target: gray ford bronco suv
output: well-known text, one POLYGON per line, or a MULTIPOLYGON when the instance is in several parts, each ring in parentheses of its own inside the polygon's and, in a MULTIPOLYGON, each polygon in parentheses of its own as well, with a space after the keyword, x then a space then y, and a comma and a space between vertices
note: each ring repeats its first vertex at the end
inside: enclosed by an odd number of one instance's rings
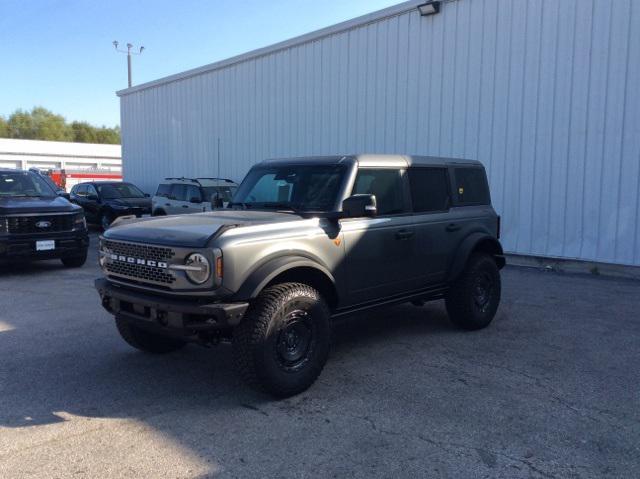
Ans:
POLYGON ((257 164, 249 171, 228 207, 210 212, 169 217, 119 219, 100 239, 100 263, 105 275, 95 283, 105 309, 114 315, 118 331, 130 346, 152 353, 169 353, 192 341, 205 345, 230 340, 238 369, 247 382, 279 398, 303 392, 317 379, 329 355, 332 322, 353 313, 395 303, 412 302, 416 304, 444 298, 450 319, 459 327, 473 331, 491 323, 499 304, 501 289, 499 270, 506 264, 499 240, 500 220, 492 206, 484 166, 476 161, 397 155, 360 155, 350 156, 270 160, 257 164))

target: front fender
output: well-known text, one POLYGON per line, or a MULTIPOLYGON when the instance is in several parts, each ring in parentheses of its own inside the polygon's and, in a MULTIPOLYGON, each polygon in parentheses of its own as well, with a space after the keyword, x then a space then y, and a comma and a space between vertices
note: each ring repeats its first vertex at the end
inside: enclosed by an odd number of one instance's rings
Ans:
POLYGON ((335 286, 335 279, 329 270, 322 265, 309 258, 302 256, 294 256, 288 255, 274 258, 261 265, 249 275, 233 298, 239 300, 247 300, 255 298, 269 283, 279 275, 291 269, 303 267, 314 269, 324 274, 335 286))

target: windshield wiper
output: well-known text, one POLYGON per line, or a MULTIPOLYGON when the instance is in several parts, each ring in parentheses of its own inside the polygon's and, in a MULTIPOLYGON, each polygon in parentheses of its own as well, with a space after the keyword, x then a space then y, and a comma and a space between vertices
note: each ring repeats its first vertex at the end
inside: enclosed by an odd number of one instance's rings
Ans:
POLYGON ((299 213, 300 211, 296 206, 288 202, 265 202, 263 203, 255 203, 256 206, 261 208, 270 209, 283 210, 287 210, 291 211, 295 213, 299 213))

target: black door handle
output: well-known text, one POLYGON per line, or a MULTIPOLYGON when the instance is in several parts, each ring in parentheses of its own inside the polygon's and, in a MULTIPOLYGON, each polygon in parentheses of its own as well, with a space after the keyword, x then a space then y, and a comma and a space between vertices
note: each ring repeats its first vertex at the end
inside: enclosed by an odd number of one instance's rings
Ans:
POLYGON ((182 208, 187 208, 190 206, 186 205, 182 205, 182 208))
POLYGON ((460 230, 461 228, 460 226, 454 223, 452 223, 446 226, 446 231, 448 232, 452 232, 460 230))
POLYGON ((170 203, 165 203, 165 206, 171 206, 170 203))
POLYGON ((395 235, 396 239, 401 240, 409 239, 410 238, 414 236, 414 231, 408 230, 398 230, 395 235))

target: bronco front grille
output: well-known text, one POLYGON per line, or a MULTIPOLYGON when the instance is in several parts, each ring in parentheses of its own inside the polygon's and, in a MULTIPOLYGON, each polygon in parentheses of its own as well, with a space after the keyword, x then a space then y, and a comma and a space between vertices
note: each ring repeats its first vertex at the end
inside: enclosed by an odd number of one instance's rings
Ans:
POLYGON ((155 246, 122 242, 110 240, 103 240, 103 253, 110 257, 103 266, 108 273, 138 281, 169 285, 176 281, 175 276, 168 271, 166 267, 161 267, 161 264, 168 264, 175 255, 174 251, 170 248, 155 246))
POLYGON ((131 243, 118 242, 111 240, 105 240, 103 244, 105 249, 112 253, 129 257, 143 258, 148 260, 168 262, 176 253, 171 248, 131 243))
POLYGON ((175 280, 174 276, 161 270, 158 268, 142 265, 131 264, 120 262, 106 263, 106 270, 110 273, 143 281, 148 281, 166 284, 172 284, 175 280))
POLYGON ((30 234, 58 232, 72 231, 74 226, 74 214, 66 214, 62 215, 45 215, 23 216, 11 216, 7 217, 7 228, 9 234, 30 234))

